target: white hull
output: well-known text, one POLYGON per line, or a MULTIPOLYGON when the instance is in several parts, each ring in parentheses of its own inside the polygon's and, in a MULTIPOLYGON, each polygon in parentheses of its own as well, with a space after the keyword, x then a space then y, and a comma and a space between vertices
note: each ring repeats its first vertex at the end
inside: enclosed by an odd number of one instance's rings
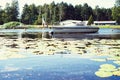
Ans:
POLYGON ((93 27, 89 26, 91 27, 87 26, 81 26, 77 27, 53 27, 53 32, 56 33, 93 33, 98 31, 100 29, 97 27, 93 27))

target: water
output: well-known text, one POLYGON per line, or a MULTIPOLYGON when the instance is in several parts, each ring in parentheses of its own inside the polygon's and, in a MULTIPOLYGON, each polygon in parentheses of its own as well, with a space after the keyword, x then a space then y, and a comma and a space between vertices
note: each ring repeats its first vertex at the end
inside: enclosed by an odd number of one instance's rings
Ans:
POLYGON ((101 34, 120 34, 120 29, 115 29, 103 28, 104 29, 99 29, 98 33, 101 34))
POLYGON ((77 33, 71 34, 55 34, 54 37, 57 38, 69 39, 73 38, 74 39, 86 39, 84 38, 91 39, 96 39, 94 38, 103 39, 120 39, 120 29, 114 29, 106 28, 102 28, 104 29, 99 29, 99 31, 95 33, 79 33, 75 34, 77 33))
MULTIPOLYGON (((94 74, 99 68, 99 66, 106 62, 98 62, 92 61, 88 59, 82 58, 77 56, 71 57, 64 57, 64 54, 62 58, 60 55, 46 56, 42 56, 42 55, 40 56, 36 56, 20 59, 12 59, 0 61, 0 80, 102 80, 119 80, 119 77, 114 76, 106 78, 102 78, 98 77, 94 74)), ((110 62, 109 62, 107 63, 112 63, 110 62)))
MULTIPOLYGON (((53 35, 55 39, 56 38, 72 38, 81 39, 85 38, 92 39, 96 38, 105 39, 120 39, 120 29, 112 29, 108 28, 104 28, 102 29, 98 29, 100 30, 96 33, 79 33, 75 34, 77 33, 73 34, 55 34, 53 35)), ((40 33, 48 32, 52 32, 52 29, 44 28, 46 29, 9 29, 5 30, 7 29, 3 30, 0 30, 1 33, 16 33, 20 32, 27 33, 37 33, 42 32, 40 33)))
MULTIPOLYGON (((119 77, 115 76, 110 77, 106 78, 101 78, 96 76, 95 73, 99 68, 100 65, 106 63, 107 62, 99 62, 92 61, 88 58, 84 59, 86 58, 79 57, 81 56, 79 55, 73 57, 73 55, 71 56, 66 55, 66 57, 63 53, 61 57, 61 55, 55 55, 43 56, 45 55, 37 56, 28 56, 27 58, 15 59, 1 60, 0 63, 0 80, 119 80, 119 77)), ((113 35, 120 34, 120 30, 112 29, 100 29, 98 33, 95 33, 79 34, 78 38, 79 37, 82 35, 85 37, 89 37, 93 36, 94 37, 96 36, 100 37, 104 37, 105 35, 105 39, 108 36, 113 35)), ((24 31, 23 30, 19 31, 18 29, 18 40, 20 41, 20 52, 18 52, 23 54, 26 51, 22 51, 25 50, 21 44, 23 44, 21 40, 22 38, 22 33, 24 33, 24 31)), ((108 62, 107 63, 114 64, 111 61, 106 61, 108 62)), ((35 31, 31 29, 32 30, 25 30, 28 31, 35 32, 35 31)))

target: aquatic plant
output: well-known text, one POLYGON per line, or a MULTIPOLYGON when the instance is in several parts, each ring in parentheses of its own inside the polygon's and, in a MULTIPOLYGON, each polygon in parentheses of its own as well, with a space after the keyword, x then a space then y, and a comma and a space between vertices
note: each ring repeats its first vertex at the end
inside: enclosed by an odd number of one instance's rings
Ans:
POLYGON ((103 71, 108 72, 117 71, 119 69, 113 68, 107 68, 109 69, 104 68, 100 68, 99 71, 103 71))
POLYGON ((104 65, 100 65, 100 68, 108 69, 112 69, 116 68, 114 65, 110 64, 102 64, 104 65))
POLYGON ((96 75, 99 77, 104 77, 102 78, 106 77, 109 77, 113 75, 112 72, 99 71, 95 72, 95 76, 96 75))
POLYGON ((114 71, 113 74, 115 76, 120 76, 120 70, 118 71, 114 71))
POLYGON ((118 71, 118 69, 116 68, 117 67, 111 64, 102 64, 101 66, 100 64, 100 69, 99 70, 95 72, 95 75, 99 77, 108 77, 112 76, 118 72, 115 71, 118 71), (113 72, 116 72, 116 73, 113 74, 113 72))

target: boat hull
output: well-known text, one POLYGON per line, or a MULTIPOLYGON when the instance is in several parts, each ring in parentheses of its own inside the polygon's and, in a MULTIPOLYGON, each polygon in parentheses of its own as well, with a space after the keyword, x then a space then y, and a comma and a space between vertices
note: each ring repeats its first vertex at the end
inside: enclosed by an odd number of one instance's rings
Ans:
POLYGON ((98 31, 100 29, 97 27, 90 27, 84 26, 82 27, 53 27, 53 32, 56 33, 94 33, 98 31))

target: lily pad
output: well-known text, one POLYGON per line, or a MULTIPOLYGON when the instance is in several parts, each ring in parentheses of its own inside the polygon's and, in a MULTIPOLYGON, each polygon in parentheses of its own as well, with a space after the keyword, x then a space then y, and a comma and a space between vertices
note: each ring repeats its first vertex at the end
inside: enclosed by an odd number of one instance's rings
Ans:
POLYGON ((99 66, 102 68, 107 69, 115 69, 116 67, 114 65, 110 64, 104 64, 99 66))
POLYGON ((115 76, 120 76, 120 70, 118 71, 114 71, 113 74, 115 76))
POLYGON ((104 77, 102 78, 106 77, 109 77, 113 75, 113 73, 111 72, 100 71, 96 71, 98 72, 95 72, 95 75, 99 77, 104 77))
POLYGON ((111 68, 106 68, 108 69, 104 68, 100 68, 99 71, 103 71, 110 72, 117 71, 119 69, 111 68))

